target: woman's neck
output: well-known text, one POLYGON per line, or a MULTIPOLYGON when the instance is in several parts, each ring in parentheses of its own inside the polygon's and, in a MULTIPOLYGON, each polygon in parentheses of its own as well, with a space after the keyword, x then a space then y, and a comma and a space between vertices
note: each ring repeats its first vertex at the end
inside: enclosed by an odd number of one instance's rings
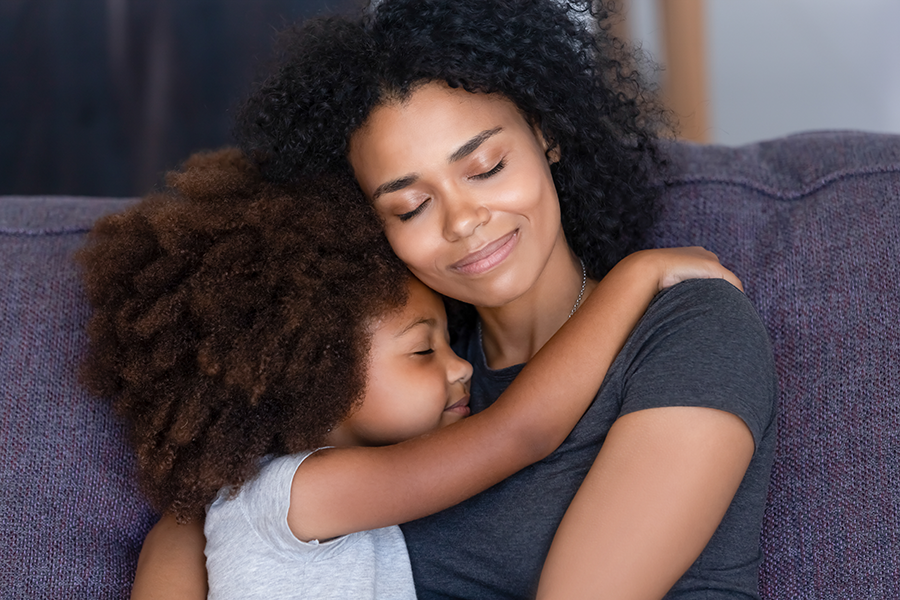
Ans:
MULTIPOLYGON (((477 309, 482 323, 482 342, 488 366, 494 370, 526 362, 540 349, 567 320, 582 290, 583 272, 581 263, 562 238, 561 243, 557 243, 537 281, 526 293, 507 304, 499 307, 483 307, 477 309)), ((581 302, 590 294, 596 283, 587 279, 581 302)))

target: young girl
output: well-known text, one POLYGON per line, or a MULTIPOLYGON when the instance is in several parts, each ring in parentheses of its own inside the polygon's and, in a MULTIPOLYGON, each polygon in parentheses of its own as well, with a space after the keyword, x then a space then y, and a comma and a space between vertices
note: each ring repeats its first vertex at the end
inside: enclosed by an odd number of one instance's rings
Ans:
POLYGON ((158 508, 186 521, 202 517, 206 504, 207 563, 212 597, 415 598, 412 576, 402 534, 394 525, 439 511, 481 491, 548 454, 560 444, 588 406, 604 376, 596 363, 609 365, 652 297, 664 286, 692 276, 735 278, 702 250, 656 251, 635 255, 612 270, 587 301, 576 300, 571 318, 494 405, 467 420, 471 367, 450 349, 443 303, 433 292, 411 277, 389 249, 375 215, 346 210, 359 192, 351 181, 336 178, 307 181, 300 188, 266 185, 236 150, 194 156, 182 171, 169 176, 170 189, 149 197, 129 211, 99 221, 82 256, 88 291, 95 310, 90 326, 92 345, 85 375, 96 390, 115 397, 116 407, 130 421, 143 487, 158 508), (590 365, 595 374, 575 377, 590 365), (344 235, 332 236, 339 223, 344 235))

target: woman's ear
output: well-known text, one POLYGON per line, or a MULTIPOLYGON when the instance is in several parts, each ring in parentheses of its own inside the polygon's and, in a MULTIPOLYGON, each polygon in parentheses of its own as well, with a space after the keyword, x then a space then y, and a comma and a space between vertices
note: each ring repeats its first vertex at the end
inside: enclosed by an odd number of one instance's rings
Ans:
POLYGON ((561 159, 561 150, 559 144, 554 144, 552 148, 548 151, 545 150, 545 154, 547 158, 550 165, 557 163, 561 159))
POLYGON ((550 143, 541 130, 539 124, 534 124, 532 127, 535 136, 541 145, 547 158, 549 164, 554 164, 560 161, 561 155, 561 150, 559 145, 555 143, 550 143))

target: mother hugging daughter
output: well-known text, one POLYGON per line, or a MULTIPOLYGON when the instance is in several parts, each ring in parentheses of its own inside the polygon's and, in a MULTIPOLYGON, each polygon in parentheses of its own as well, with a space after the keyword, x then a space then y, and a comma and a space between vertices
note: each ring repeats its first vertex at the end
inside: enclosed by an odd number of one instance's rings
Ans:
MULTIPOLYGON (((320 19, 284 34, 279 62, 242 108, 237 130, 240 146, 264 181, 293 190, 311 212, 324 196, 302 191, 320 176, 354 177, 365 199, 340 206, 342 211, 377 214, 392 250, 419 282, 452 300, 453 348, 473 369, 452 381, 466 381, 471 412, 504 421, 518 407, 543 406, 553 416, 582 401, 591 403, 571 432, 546 458, 524 456, 495 462, 488 434, 459 435, 475 416, 413 441, 371 449, 376 455, 411 446, 430 456, 442 439, 456 440, 473 463, 470 489, 459 491, 467 475, 450 465, 444 494, 432 490, 443 478, 437 467, 428 486, 409 488, 424 496, 418 511, 396 510, 394 521, 357 519, 350 527, 334 527, 340 516, 307 520, 306 542, 400 522, 418 598, 663 598, 757 598, 758 540, 774 443, 774 373, 767 335, 747 300, 709 260, 673 251, 643 253, 615 265, 641 246, 654 217, 655 175, 664 169, 664 158, 656 148, 652 115, 642 113, 642 90, 603 23, 605 12, 596 5, 539 0, 384 0, 363 17, 320 19), (646 307, 632 291, 650 281, 661 291, 646 307)), ((202 597, 206 582, 201 524, 175 524, 176 507, 161 506, 169 511, 145 542, 133 597, 202 597)), ((338 425, 365 413, 376 360, 371 356, 361 401, 333 421, 338 425)), ((285 448, 289 452, 344 445, 323 435, 285 448)), ((378 326, 369 325, 370 352, 377 352, 378 326)), ((314 452, 321 464, 342 450, 314 452)), ((412 307, 417 283, 398 306, 412 307)), ((434 306, 425 321, 441 322, 434 306)), ((303 596, 304 581, 296 581, 297 596, 303 596)))

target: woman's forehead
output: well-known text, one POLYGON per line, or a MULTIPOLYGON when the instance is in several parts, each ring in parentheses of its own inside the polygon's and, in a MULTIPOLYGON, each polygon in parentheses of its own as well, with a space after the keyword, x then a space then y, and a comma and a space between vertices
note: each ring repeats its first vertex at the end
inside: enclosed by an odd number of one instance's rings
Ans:
POLYGON ((366 181, 372 172, 378 172, 381 177, 401 177, 411 174, 405 171, 413 167, 411 159, 438 160, 450 163, 461 154, 465 155, 468 147, 480 140, 518 131, 530 131, 530 127, 512 102, 498 94, 473 93, 449 87, 445 84, 430 83, 419 87, 404 101, 389 102, 373 110, 365 125, 352 136, 350 143, 349 158, 366 192, 371 196, 375 186, 384 182, 366 181))

